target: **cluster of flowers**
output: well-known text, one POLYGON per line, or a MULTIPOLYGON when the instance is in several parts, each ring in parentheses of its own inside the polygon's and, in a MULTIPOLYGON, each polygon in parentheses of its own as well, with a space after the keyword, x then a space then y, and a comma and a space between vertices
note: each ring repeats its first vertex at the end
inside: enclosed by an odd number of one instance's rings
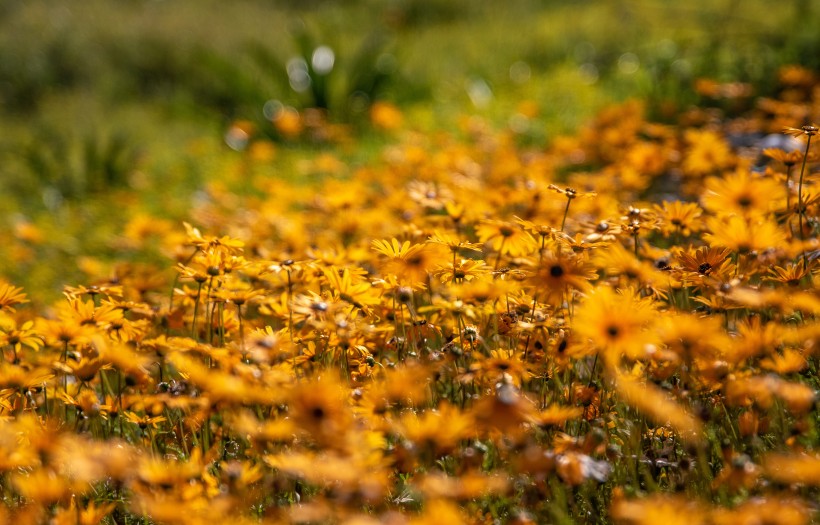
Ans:
POLYGON ((680 127, 647 122, 638 103, 609 108, 576 136, 559 138, 544 151, 517 147, 513 133, 493 131, 475 119, 465 120, 460 134, 429 137, 403 130, 379 160, 316 186, 261 177, 249 180, 255 191, 239 196, 215 182, 183 230, 160 219, 136 216, 124 234, 136 246, 157 238, 175 262, 174 278, 135 263, 118 264, 107 281, 65 289, 65 299, 42 313, 20 307, 27 295, 11 284, 0 284, 0 495, 0 522, 73 524, 122 523, 138 519, 170 524, 311 522, 357 524, 594 522, 649 523, 806 523, 817 513, 819 478, 817 380, 820 301, 816 288, 820 202, 814 182, 813 125, 794 130, 773 149, 732 146, 817 115, 820 93, 806 71, 781 100, 761 100, 752 113, 730 120, 711 110, 692 110, 680 127))

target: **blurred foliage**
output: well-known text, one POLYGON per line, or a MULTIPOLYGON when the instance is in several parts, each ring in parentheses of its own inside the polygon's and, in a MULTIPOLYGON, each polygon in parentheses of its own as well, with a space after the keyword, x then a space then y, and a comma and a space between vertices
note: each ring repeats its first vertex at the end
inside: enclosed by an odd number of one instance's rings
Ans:
POLYGON ((0 210, 8 218, 22 215, 48 229, 71 229, 63 207, 81 203, 88 222, 122 223, 125 213, 111 213, 110 192, 131 192, 138 206, 164 210, 171 219, 182 219, 187 203, 238 154, 224 144, 232 129, 240 131, 239 149, 256 140, 272 140, 278 148, 269 169, 272 177, 299 177, 287 167, 330 147, 343 161, 353 163, 378 151, 388 136, 372 132, 369 110, 375 102, 387 101, 400 107, 412 130, 428 133, 451 128, 464 115, 479 115, 496 125, 511 127, 520 142, 539 147, 574 129, 607 104, 631 97, 646 99, 651 117, 661 120, 694 103, 721 104, 704 99, 691 88, 698 78, 750 83, 763 96, 775 90, 777 67, 789 62, 820 70, 819 8, 813 1, 796 0, 774 4, 760 0, 698 0, 686 3, 657 0, 511 0, 501 10, 490 0, 235 1, 228 4, 214 0, 5 0, 0 7, 0 210), (339 125, 335 128, 312 125, 318 119, 339 125), (312 134, 311 129, 334 129, 330 135, 312 134), (292 117, 286 124, 274 122, 281 115, 292 117))

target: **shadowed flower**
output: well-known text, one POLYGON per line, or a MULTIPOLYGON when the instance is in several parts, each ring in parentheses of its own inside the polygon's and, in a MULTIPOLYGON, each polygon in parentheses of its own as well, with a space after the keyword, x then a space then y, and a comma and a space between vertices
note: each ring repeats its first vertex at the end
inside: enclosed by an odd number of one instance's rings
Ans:
POLYGON ((289 406, 294 422, 320 444, 331 447, 341 445, 340 437, 345 435, 352 423, 351 413, 346 401, 348 396, 342 384, 329 378, 322 378, 302 382, 291 392, 289 406))

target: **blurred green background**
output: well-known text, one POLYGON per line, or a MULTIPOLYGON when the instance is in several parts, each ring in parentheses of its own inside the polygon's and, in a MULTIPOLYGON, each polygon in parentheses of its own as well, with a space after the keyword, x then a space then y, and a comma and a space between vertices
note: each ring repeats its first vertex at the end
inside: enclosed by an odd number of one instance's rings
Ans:
POLYGON ((525 146, 542 147, 558 134, 570 132, 605 105, 634 96, 646 101, 651 117, 663 120, 700 100, 692 88, 695 78, 749 82, 760 96, 773 93, 778 66, 791 63, 820 70, 820 5, 811 1, 731 0, 672 2, 657 0, 506 0, 388 0, 378 1, 268 0, 3 0, 0 9, 0 243, 28 242, 27 250, 1 259, 0 274, 20 285, 52 293, 85 277, 76 264, 78 256, 124 257, 114 242, 126 221, 139 211, 181 222, 206 183, 242 155, 243 144, 228 132, 238 122, 277 147, 276 160, 263 167, 274 177, 297 177, 294 162, 328 151, 352 166, 369 161, 392 138, 371 128, 367 110, 375 101, 388 101, 402 110, 405 128, 425 132, 451 129, 461 115, 478 115, 499 128, 512 128, 525 146), (347 140, 326 140, 312 136, 288 137, 270 121, 285 108, 301 111, 321 107, 330 123, 339 125, 347 140), (521 119, 522 103, 539 110, 521 119))

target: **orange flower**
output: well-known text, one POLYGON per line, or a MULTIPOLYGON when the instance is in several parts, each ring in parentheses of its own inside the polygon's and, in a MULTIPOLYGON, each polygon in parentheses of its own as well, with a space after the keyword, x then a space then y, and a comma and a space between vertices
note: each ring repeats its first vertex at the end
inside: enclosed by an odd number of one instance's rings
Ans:
POLYGON ((693 202, 675 201, 663 201, 662 206, 655 205, 654 209, 660 221, 660 229, 663 234, 667 236, 674 235, 681 235, 686 238, 693 233, 700 231, 702 210, 698 204, 693 202))
POLYGON ((14 307, 19 304, 22 304, 28 302, 26 294, 22 292, 22 288, 16 287, 4 282, 0 282, 0 311, 14 311, 14 307))
POLYGON ((587 262, 571 253, 564 254, 560 253, 546 252, 542 257, 540 263, 530 281, 535 287, 535 292, 547 302, 559 303, 564 299, 564 295, 574 290, 587 291, 591 288, 591 281, 598 277, 595 268, 587 262))
POLYGON ((444 264, 447 260, 446 255, 436 244, 416 244, 412 245, 409 241, 399 244, 398 240, 394 238, 391 242, 378 240, 373 240, 373 249, 390 258, 384 266, 385 273, 396 276, 401 282, 410 283, 424 283, 437 265, 444 264))
POLYGON ((695 525, 708 523, 708 513, 701 505, 687 497, 662 494, 655 494, 639 500, 616 499, 611 506, 610 515, 616 524, 633 525, 695 525))
POLYGON ((677 432, 682 439, 691 443, 701 443, 705 438, 702 423, 660 389, 650 384, 643 384, 626 375, 618 373, 616 377, 616 391, 625 401, 654 421, 658 425, 668 425, 677 432))
POLYGON ((401 112, 395 105, 382 101, 375 101, 370 108, 370 117, 371 121, 375 127, 390 131, 396 130, 402 126, 403 122, 403 116, 401 112))
POLYGON ((737 215, 748 218, 763 216, 777 208, 776 196, 781 194, 781 187, 774 181, 767 178, 755 177, 746 169, 739 169, 733 174, 723 177, 712 177, 706 180, 706 190, 702 198, 704 207, 708 210, 720 216, 737 215))
POLYGON ((754 251, 764 251, 770 249, 785 248, 785 235, 781 229, 771 221, 762 219, 756 220, 748 220, 736 215, 723 219, 714 216, 707 220, 707 228, 710 232, 703 235, 704 240, 712 247, 723 247, 742 254, 754 251))
POLYGON ((650 300, 640 297, 633 289, 627 289, 619 293, 607 286, 600 286, 587 295, 577 310, 573 324, 573 329, 578 338, 588 338, 594 346, 603 351, 610 362, 617 363, 622 355, 633 359, 645 356, 646 345, 655 339, 646 328, 654 319, 656 314, 655 308, 650 300))
POLYGON ((486 243, 490 249, 497 252, 501 255, 508 255, 513 257, 517 257, 527 255, 531 253, 537 248, 537 244, 531 235, 516 224, 503 221, 488 219, 479 224, 476 229, 476 233, 480 241, 486 243))
POLYGON ((805 455, 788 455, 772 453, 763 458, 762 465, 766 476, 776 481, 788 484, 798 483, 806 485, 816 486, 820 486, 820 457, 805 455))
POLYGON ((428 450, 434 453, 436 457, 452 452, 461 440, 471 437, 475 435, 475 425, 472 417, 447 403, 443 403, 436 410, 428 410, 420 414, 411 412, 404 415, 396 426, 397 433, 412 442, 422 450, 428 450))
POLYGON ((734 160, 729 145, 723 137, 714 131, 704 130, 687 130, 684 135, 687 146, 684 156, 682 167, 686 175, 699 176, 708 175, 729 167, 734 160))

